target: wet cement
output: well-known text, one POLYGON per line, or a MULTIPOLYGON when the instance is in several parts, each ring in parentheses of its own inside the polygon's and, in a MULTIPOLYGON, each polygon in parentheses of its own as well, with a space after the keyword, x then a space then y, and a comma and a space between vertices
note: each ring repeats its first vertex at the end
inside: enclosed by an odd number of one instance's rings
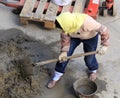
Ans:
POLYGON ((47 65, 45 66, 37 67, 33 67, 33 69, 34 70, 29 70, 29 64, 44 60, 51 58, 51 60, 54 56, 54 58, 58 55, 54 52, 53 52, 50 46, 44 44, 40 41, 35 40, 32 38, 26 35, 20 30, 14 28, 12 29, 4 30, 0 30, 0 84, 3 84, 1 85, 0 86, 0 98, 33 98, 37 95, 42 93, 41 84, 42 79, 43 77, 47 77, 51 75, 50 70, 51 70, 50 66, 48 69, 47 65), (31 76, 30 72, 31 72, 33 71, 33 75, 31 76), (49 52, 48 50, 49 48, 49 52), (42 76, 39 76, 40 75, 42 76))

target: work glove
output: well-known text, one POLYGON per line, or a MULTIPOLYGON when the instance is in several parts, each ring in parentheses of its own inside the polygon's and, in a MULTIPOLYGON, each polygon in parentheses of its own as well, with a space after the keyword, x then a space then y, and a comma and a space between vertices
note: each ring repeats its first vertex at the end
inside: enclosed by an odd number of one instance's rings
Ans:
POLYGON ((107 52, 108 46, 101 46, 99 50, 98 49, 98 54, 103 55, 107 52))
POLYGON ((59 62, 67 61, 67 52, 62 52, 59 56, 58 60, 59 58, 59 62))

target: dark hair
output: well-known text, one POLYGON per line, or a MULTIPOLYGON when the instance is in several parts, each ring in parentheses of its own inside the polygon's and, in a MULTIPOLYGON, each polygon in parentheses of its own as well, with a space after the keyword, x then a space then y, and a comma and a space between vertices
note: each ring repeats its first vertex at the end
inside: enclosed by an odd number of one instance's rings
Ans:
POLYGON ((62 28, 56 19, 55 22, 56 28, 58 28, 62 29, 62 28))

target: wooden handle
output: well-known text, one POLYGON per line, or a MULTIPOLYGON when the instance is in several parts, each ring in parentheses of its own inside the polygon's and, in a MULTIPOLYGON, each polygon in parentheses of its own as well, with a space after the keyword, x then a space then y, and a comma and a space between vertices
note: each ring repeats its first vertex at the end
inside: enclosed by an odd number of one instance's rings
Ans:
MULTIPOLYGON (((88 52, 80 54, 76 54, 71 56, 66 57, 67 61, 68 59, 77 58, 82 56, 86 56, 96 54, 98 53, 98 51, 94 51, 92 52, 88 52)), ((53 59, 44 61, 40 62, 38 62, 34 65, 37 66, 43 65, 47 64, 59 61, 59 59, 53 59)))

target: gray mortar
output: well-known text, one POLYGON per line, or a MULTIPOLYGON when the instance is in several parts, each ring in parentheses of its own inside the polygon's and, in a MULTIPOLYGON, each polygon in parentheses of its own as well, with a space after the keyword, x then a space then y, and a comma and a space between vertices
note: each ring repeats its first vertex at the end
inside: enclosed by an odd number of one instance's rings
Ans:
POLYGON ((50 51, 46 54, 46 49, 50 46, 47 46, 39 41, 37 41, 24 34, 23 33, 21 30, 15 29, 10 29, 8 30, 0 30, 0 70, 0 84, 2 84, 0 87, 0 98, 34 98, 34 96, 38 94, 40 95, 41 92, 44 92, 39 88, 41 88, 41 84, 40 86, 42 80, 40 79, 43 77, 39 77, 39 74, 42 74, 44 77, 47 76, 51 75, 50 70, 51 69, 46 66, 43 66, 35 68, 33 68, 33 72, 35 72, 33 76, 30 76, 30 74, 26 72, 30 71, 28 69, 29 65, 28 64, 45 59, 48 59, 45 57, 49 57, 57 55, 56 54, 55 52, 54 55, 51 55, 51 53, 53 54, 52 50, 50 51), (35 48, 38 47, 40 48, 35 48), (41 57, 42 55, 42 59, 41 57), (38 75, 35 75, 36 74, 38 75))

